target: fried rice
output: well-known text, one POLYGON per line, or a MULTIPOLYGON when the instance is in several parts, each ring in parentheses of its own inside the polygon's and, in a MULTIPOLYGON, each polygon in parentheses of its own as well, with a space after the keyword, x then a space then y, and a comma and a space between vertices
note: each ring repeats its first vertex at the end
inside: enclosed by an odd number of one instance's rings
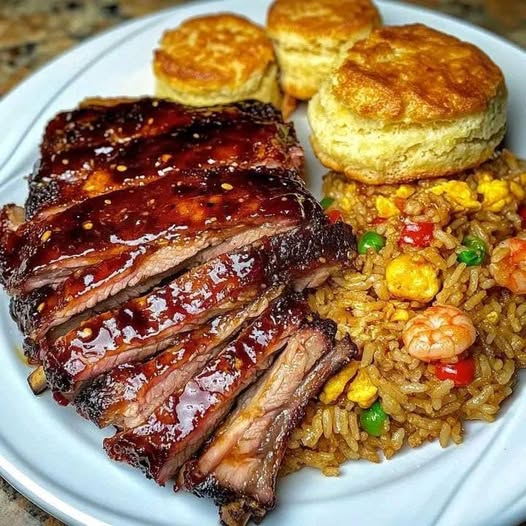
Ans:
POLYGON ((358 236, 371 229, 385 237, 385 245, 377 254, 373 249, 358 257, 356 269, 334 275, 330 281, 311 296, 310 305, 323 316, 331 318, 338 323, 338 336, 350 335, 362 352, 358 368, 365 369, 388 419, 383 433, 379 437, 368 434, 360 425, 360 413, 365 410, 346 396, 353 380, 342 382, 340 395, 334 400, 322 402, 323 396, 309 404, 304 422, 294 432, 282 469, 283 475, 307 465, 318 468, 326 475, 337 475, 341 464, 348 460, 365 459, 374 462, 391 457, 405 446, 415 447, 438 439, 442 447, 462 442, 466 420, 494 421, 504 402, 512 394, 518 369, 526 366, 526 303, 523 298, 496 284, 489 270, 489 259, 496 245, 507 238, 523 235, 522 220, 518 212, 525 201, 526 164, 507 151, 502 152, 480 167, 450 179, 424 180, 408 185, 367 186, 347 180, 341 174, 329 173, 324 179, 324 194, 334 200, 329 208, 341 211, 344 220, 353 225, 358 236), (439 380, 435 374, 435 364, 422 361, 409 355, 402 342, 402 333, 408 320, 432 304, 452 305, 467 312, 477 331, 477 339, 469 351, 476 364, 474 381, 464 387, 457 387, 451 379, 439 380), (437 272, 439 291, 429 303, 391 296, 386 279, 386 265, 399 254, 418 252, 437 272), (399 243, 401 231, 408 222, 418 223, 423 221, 433 223, 433 237, 429 246, 421 248, 399 243), (468 266, 457 259, 466 235, 475 235, 487 245, 487 255, 480 265, 468 266))

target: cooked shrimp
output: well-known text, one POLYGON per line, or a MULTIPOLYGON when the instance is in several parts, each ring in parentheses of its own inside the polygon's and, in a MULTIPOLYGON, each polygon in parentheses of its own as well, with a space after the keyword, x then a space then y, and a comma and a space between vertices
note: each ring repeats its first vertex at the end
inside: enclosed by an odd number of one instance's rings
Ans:
POLYGON ((499 285, 508 289, 515 294, 526 294, 526 240, 515 237, 506 240, 497 245, 493 251, 489 268, 492 276, 499 285))
POLYGON ((403 331, 403 339, 407 352, 411 355, 423 361, 446 360, 451 359, 462 353, 472 345, 476 338, 476 330, 469 316, 464 312, 453 306, 444 305, 429 307, 420 314, 409 320, 403 331))

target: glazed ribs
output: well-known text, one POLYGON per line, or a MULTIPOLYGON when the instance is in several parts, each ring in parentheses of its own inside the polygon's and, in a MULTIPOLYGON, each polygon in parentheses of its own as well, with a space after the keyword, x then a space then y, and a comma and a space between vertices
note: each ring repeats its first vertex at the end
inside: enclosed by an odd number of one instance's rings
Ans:
POLYGON ((345 340, 334 346, 335 327, 332 322, 315 318, 305 324, 289 341, 287 347, 261 379, 241 397, 236 408, 215 433, 198 458, 188 461, 180 471, 177 488, 191 491, 199 497, 211 497, 221 508, 220 514, 223 522, 228 525, 245 524, 251 515, 258 521, 275 505, 275 489, 278 472, 292 431, 301 421, 308 401, 317 394, 329 377, 356 354, 356 349, 349 341, 345 340))
POLYGON ((334 322, 320 319, 309 307, 305 290, 320 286, 336 268, 353 265, 357 242, 350 226, 342 222, 331 223, 303 183, 303 155, 293 129, 272 106, 254 101, 207 108, 192 108, 160 99, 90 100, 77 109, 57 115, 47 126, 40 150, 41 158, 29 180, 29 195, 24 208, 7 204, 0 212, 0 281, 11 296, 10 311, 24 336, 27 358, 39 367, 31 381, 43 391, 44 383, 99 427, 114 426, 118 432, 103 442, 109 457, 136 466, 160 484, 177 477, 179 488, 213 498, 221 507, 221 517, 226 524, 242 524, 251 516, 258 521, 274 505, 276 478, 291 432, 301 419, 306 405, 332 373, 353 357, 356 349, 347 341, 336 343, 334 322))
POLYGON ((283 287, 273 287, 246 307, 218 316, 197 329, 181 334, 169 348, 144 362, 127 363, 117 367, 99 376, 83 389, 75 399, 75 406, 81 415, 102 427, 113 425, 120 429, 132 428, 144 422, 159 405, 172 393, 179 390, 214 357, 247 320, 257 317, 268 307, 269 300, 279 296, 283 287))
POLYGON ((165 176, 187 170, 226 166, 247 169, 262 167, 270 168, 301 169, 302 153, 298 145, 291 125, 283 123, 273 108, 249 101, 222 107, 208 108, 192 108, 156 99, 140 99, 110 106, 89 106, 60 114, 48 124, 41 148, 42 158, 30 180, 30 191, 26 206, 27 217, 49 216, 86 199, 127 187, 142 186, 165 176))

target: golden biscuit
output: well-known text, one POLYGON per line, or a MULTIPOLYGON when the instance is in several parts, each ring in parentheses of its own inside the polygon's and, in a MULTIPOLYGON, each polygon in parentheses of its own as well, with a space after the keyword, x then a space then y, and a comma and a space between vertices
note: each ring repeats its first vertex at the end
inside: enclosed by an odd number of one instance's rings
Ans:
POLYGON ((362 182, 375 184, 392 183, 452 174, 480 164, 489 158, 505 134, 507 93, 502 72, 479 48, 421 24, 377 29, 367 39, 357 43, 349 50, 309 104, 308 115, 312 130, 311 141, 316 154, 323 164, 362 182))
POLYGON ((256 99, 266 102, 270 102, 279 108, 281 101, 281 94, 277 78, 277 66, 272 45, 262 28, 242 17, 226 13, 193 18, 185 21, 177 29, 166 31, 160 43, 160 48, 154 51, 153 69, 156 79, 156 95, 190 105, 202 106, 227 103, 245 99, 256 99))
POLYGON ((281 84, 284 91, 296 98, 306 100, 313 96, 328 73, 339 54, 357 41, 366 37, 372 29, 380 25, 381 21, 378 11, 370 0, 275 0, 268 13, 267 30, 275 45, 276 53, 281 70, 281 84))

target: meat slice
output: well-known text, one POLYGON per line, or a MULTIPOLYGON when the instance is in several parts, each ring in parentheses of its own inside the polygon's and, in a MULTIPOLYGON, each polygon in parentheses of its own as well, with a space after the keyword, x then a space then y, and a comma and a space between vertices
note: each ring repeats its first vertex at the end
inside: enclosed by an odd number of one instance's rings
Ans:
POLYGON ((273 366, 257 384, 245 393, 235 409, 215 434, 199 457, 186 463, 180 471, 178 487, 188 490, 201 497, 211 497, 220 505, 222 521, 229 526, 244 525, 252 514, 258 523, 267 512, 274 507, 276 479, 291 433, 303 417, 308 400, 317 395, 326 380, 356 354, 356 348, 348 339, 334 346, 335 325, 331 322, 318 319, 302 327, 289 341, 287 348, 276 360, 273 366))
POLYGON ((276 287, 268 290, 259 299, 240 310, 217 317, 204 326, 179 336, 173 346, 147 361, 134 364, 123 364, 98 377, 81 390, 74 402, 79 414, 102 427, 113 425, 120 429, 126 429, 140 425, 162 404, 169 395, 181 389, 195 375, 221 350, 221 346, 249 319, 259 316, 269 306, 269 301, 278 296, 283 287, 276 287))
POLYGON ((291 217, 261 218, 247 218, 247 225, 242 221, 237 224, 225 225, 225 229, 218 231, 205 231, 195 239, 177 244, 162 246, 150 251, 141 246, 132 251, 104 261, 100 264, 81 269, 54 286, 48 285, 13 298, 11 302, 11 313, 22 333, 34 340, 40 340, 51 329, 65 323, 73 317, 85 311, 88 318, 94 307, 96 312, 103 312, 128 299, 142 295, 168 277, 188 267, 208 260, 221 254, 249 244, 265 236, 277 234, 290 229, 296 225, 291 217), (112 296, 116 296, 112 302, 105 301, 112 296))
POLYGON ((309 311, 306 301, 295 294, 290 294, 278 299, 265 313, 246 329, 180 391, 170 396, 151 416, 144 425, 119 433, 104 441, 104 447, 111 458, 128 463, 142 469, 148 477, 154 478, 159 484, 163 484, 176 473, 180 466, 202 445, 231 407, 239 393, 256 379, 258 372, 267 368, 270 358, 285 345, 287 340, 300 326, 309 311))
POLYGON ((272 105, 254 101, 246 101, 225 105, 197 108, 160 99, 146 98, 124 101, 112 101, 106 105, 103 100, 96 104, 85 104, 77 109, 60 113, 47 125, 41 148, 42 154, 56 154, 76 148, 83 147, 92 148, 126 143, 136 138, 158 136, 171 130, 189 127, 200 121, 203 125, 219 122, 229 122, 242 118, 256 122, 281 121, 281 115, 272 105))
POLYGON ((9 237, 7 244, 8 265, 2 277, 9 290, 27 292, 47 284, 60 282, 75 271, 140 248, 150 250, 169 245, 179 245, 193 239, 207 231, 218 231, 230 225, 255 223, 262 224, 271 218, 281 218, 294 224, 322 213, 319 206, 295 177, 290 178, 280 170, 241 170, 220 169, 187 173, 174 173, 144 187, 126 188, 111 194, 111 200, 103 195, 80 203, 47 220, 27 222, 9 237))
POLYGON ((317 223, 262 240, 247 248, 221 255, 195 268, 168 284, 147 295, 126 302, 120 308, 94 317, 54 342, 43 342, 42 356, 48 380, 54 389, 67 393, 77 390, 80 383, 101 374, 118 365, 141 360, 158 351, 168 347, 178 333, 190 330, 215 316, 247 304, 269 287, 296 281, 300 287, 315 286, 322 282, 333 268, 350 263, 355 252, 355 239, 351 227, 343 223, 331 225, 317 223))
POLYGON ((207 169, 211 167, 232 166, 242 170, 260 167, 300 170, 302 154, 291 125, 283 123, 278 113, 271 119, 254 120, 249 114, 239 111, 231 118, 211 118, 199 109, 198 117, 159 136, 140 136, 125 143, 90 147, 82 146, 51 154, 45 152, 31 179, 29 196, 26 202, 26 211, 28 218, 50 216, 93 196, 107 194, 128 186, 142 186, 174 172, 179 172, 192 169, 207 169))

